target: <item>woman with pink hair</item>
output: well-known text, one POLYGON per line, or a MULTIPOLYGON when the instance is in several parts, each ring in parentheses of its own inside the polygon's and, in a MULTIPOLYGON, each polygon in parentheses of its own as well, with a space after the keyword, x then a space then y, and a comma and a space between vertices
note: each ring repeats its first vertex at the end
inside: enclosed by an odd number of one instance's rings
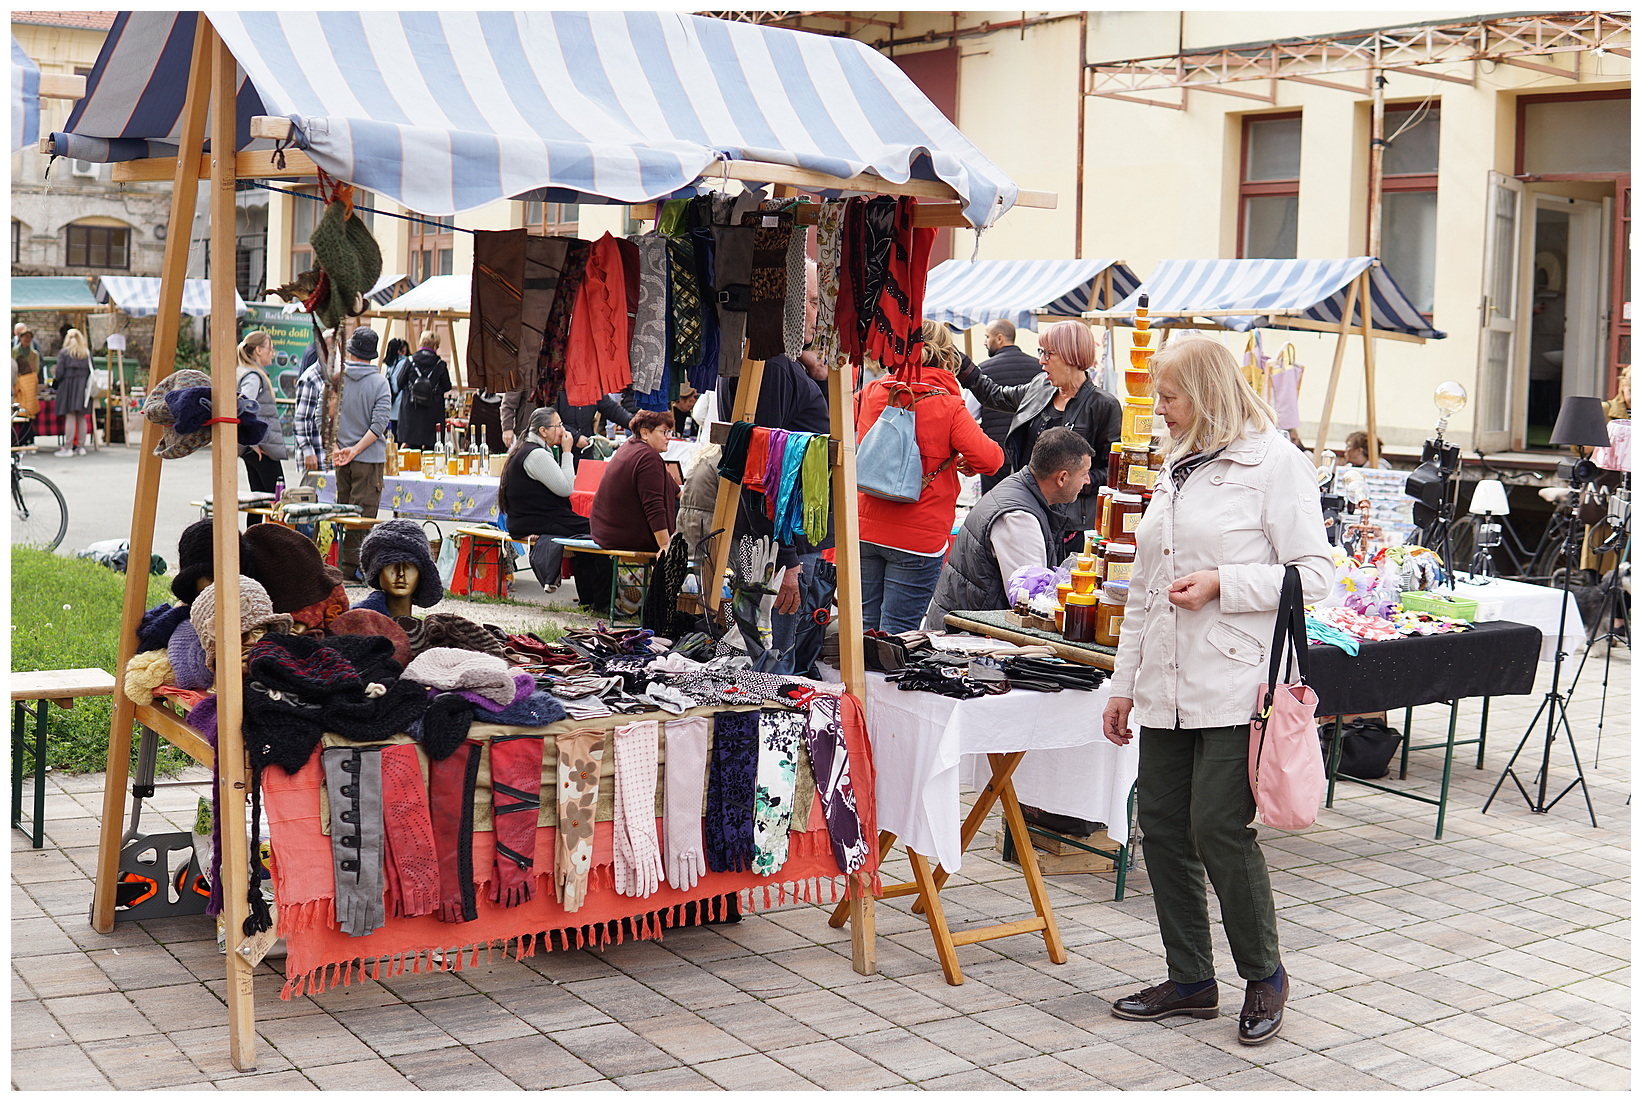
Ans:
POLYGON ((1060 545, 1068 545, 1095 523, 1099 489, 1104 483, 1111 448, 1121 435, 1122 413, 1120 401, 1089 379, 1099 347, 1089 326, 1073 320, 1052 324, 1039 335, 1041 375, 1017 386, 1002 386, 967 362, 956 377, 987 408, 1013 414, 1004 441, 1005 464, 998 474, 1007 475, 1026 466, 1037 438, 1051 427, 1066 427, 1084 438, 1094 451, 1089 483, 1072 503, 1053 507, 1060 545))

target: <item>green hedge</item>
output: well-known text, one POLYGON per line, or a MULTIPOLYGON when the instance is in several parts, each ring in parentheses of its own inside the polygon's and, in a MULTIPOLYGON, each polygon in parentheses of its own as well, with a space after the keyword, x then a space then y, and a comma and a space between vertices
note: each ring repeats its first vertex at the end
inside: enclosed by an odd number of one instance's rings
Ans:
MULTIPOLYGON (((118 627, 122 610, 125 576, 89 560, 71 559, 32 549, 12 549, 12 669, 16 672, 77 668, 100 668, 116 673, 118 627)), ((72 709, 50 708, 48 763, 54 768, 69 772, 99 772, 106 768, 112 700, 108 697, 80 699, 72 709)), ((168 578, 151 576, 145 608, 171 600, 168 578)), ((179 751, 167 746, 161 756, 161 767, 172 773, 189 760, 179 751)))

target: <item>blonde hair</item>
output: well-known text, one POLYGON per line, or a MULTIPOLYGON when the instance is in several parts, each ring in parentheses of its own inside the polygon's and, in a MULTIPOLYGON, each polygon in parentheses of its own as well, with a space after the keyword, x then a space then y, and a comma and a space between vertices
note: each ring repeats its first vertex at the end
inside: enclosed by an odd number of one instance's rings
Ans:
POLYGON ((419 335, 419 347, 437 350, 440 345, 440 336, 435 332, 430 330, 424 331, 419 335))
POLYGON ((920 335, 924 343, 923 364, 955 372, 960 364, 960 354, 953 341, 948 327, 940 322, 925 320, 921 325, 920 335))
POLYGON ((1274 409, 1252 389, 1231 351, 1215 340, 1200 338, 1184 340, 1164 347, 1151 358, 1151 372, 1155 381, 1161 382, 1166 375, 1190 405, 1193 420, 1169 446, 1169 458, 1220 449, 1243 437, 1250 421, 1256 430, 1269 430, 1277 425, 1274 409))
POLYGON ((90 359, 90 350, 84 334, 78 329, 71 328, 64 335, 62 346, 62 351, 67 352, 70 356, 81 359, 90 359))
POLYGON ((248 367, 256 367, 255 352, 263 346, 271 344, 271 339, 266 331, 255 329, 246 333, 238 347, 238 358, 240 365, 248 367))
POLYGON ((1085 370, 1094 366, 1098 349, 1098 345, 1090 326, 1078 321, 1064 321, 1050 324, 1039 337, 1040 348, 1056 352, 1065 363, 1072 367, 1085 370))

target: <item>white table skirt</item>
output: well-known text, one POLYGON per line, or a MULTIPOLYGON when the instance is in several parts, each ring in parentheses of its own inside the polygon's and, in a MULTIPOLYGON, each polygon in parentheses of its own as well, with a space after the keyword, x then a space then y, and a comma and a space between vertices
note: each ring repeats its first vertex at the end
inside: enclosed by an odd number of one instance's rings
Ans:
POLYGON ((866 707, 877 772, 878 826, 895 834, 900 843, 934 859, 949 872, 962 867, 960 790, 967 760, 970 787, 979 789, 991 775, 985 754, 1029 750, 1013 777, 1020 801, 1047 810, 1107 823, 1114 842, 1127 841, 1127 797, 1138 770, 1138 753, 1134 744, 1120 749, 1105 740, 1100 729, 1108 689, 1043 693, 1025 690, 961 701, 931 693, 902 691, 879 674, 868 673, 866 707))
MULTIPOLYGON (((1539 629, 1542 634, 1541 662, 1553 662, 1557 647, 1557 635, 1563 597, 1560 589, 1503 579, 1496 579, 1486 584, 1456 583, 1453 596, 1484 602, 1493 602, 1502 605, 1498 619, 1529 625, 1539 629)), ((1571 654, 1581 651, 1585 645, 1585 627, 1575 600, 1571 596, 1568 601, 1565 634, 1566 651, 1571 654)))

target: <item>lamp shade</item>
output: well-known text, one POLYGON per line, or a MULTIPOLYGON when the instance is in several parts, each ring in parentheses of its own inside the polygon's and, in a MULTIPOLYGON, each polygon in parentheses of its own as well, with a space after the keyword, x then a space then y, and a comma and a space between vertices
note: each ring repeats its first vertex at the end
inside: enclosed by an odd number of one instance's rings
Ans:
POLYGON ((1470 513, 1477 515, 1490 514, 1504 516, 1510 513, 1507 492, 1502 482, 1494 479, 1478 481, 1474 490, 1469 509, 1470 513))
POLYGON ((1560 411, 1549 440, 1550 444, 1585 447, 1608 447, 1610 442, 1607 427, 1607 419, 1600 399, 1586 396, 1568 396, 1563 399, 1560 411))

